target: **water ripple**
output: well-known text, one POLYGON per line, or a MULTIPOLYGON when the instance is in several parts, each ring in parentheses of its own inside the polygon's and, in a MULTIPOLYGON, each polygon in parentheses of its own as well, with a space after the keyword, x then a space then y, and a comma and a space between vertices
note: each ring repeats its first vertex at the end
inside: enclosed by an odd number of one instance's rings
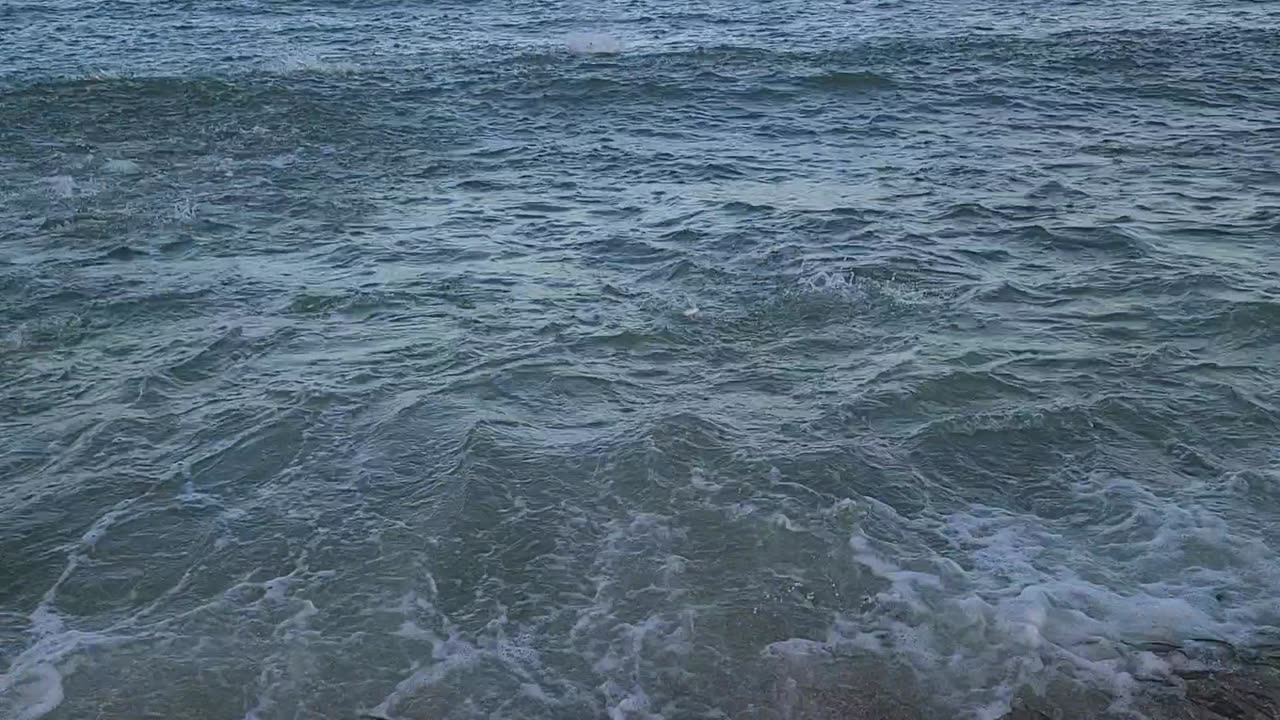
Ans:
POLYGON ((1266 648, 1277 639, 1280 284, 1280 126, 1280 27, 1265 6, 1234 1, 975 6, 961 2, 605 3, 591 11, 545 4, 318 0, 301 8, 245 2, 200 8, 134 2, 7 4, 0 19, 16 29, 0 67, 0 516, 0 715, 18 717, 616 717, 998 717, 1030 697, 1095 718, 1118 708, 1160 718, 1152 691, 1224 662, 1220 645, 1266 648))

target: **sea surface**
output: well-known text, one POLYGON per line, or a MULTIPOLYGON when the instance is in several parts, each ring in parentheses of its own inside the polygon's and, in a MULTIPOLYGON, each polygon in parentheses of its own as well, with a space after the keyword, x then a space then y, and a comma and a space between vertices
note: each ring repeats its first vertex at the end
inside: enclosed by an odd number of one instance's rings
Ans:
POLYGON ((1280 5, 1232 0, 852 0, 342 1, 6 0, 0 4, 0 719, 395 719, 782 719, 903 716, 994 720, 1028 697, 1057 697, 1064 716, 1141 717, 1152 694, 1178 695, 1177 672, 1280 643, 1280 5))

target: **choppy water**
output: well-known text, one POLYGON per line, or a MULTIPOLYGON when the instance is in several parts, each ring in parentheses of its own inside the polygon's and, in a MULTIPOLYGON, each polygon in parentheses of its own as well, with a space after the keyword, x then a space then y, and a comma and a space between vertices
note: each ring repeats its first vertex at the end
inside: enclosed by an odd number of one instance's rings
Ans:
POLYGON ((1280 16, 1274 4, 1237 2, 823 2, 87 2, 64 0, 0 5, 0 649, 0 718, 645 718, 802 718, 885 695, 922 716, 999 717, 1019 694, 1060 691, 1102 697, 1119 714, 1178 687, 1151 643, 1215 639, 1248 648, 1278 641, 1280 616, 1280 16))

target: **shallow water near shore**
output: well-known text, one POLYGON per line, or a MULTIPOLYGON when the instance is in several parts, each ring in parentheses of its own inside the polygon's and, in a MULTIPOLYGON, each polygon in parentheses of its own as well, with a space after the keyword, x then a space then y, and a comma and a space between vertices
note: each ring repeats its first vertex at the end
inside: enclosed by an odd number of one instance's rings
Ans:
POLYGON ((92 3, 67 0, 0 7, 8 31, 0 58, 0 718, 640 718, 1001 717, 1031 697, 1070 716, 1077 701, 1099 717, 1139 717, 1186 691, 1185 679, 1280 642, 1280 17, 1264 2, 675 2, 92 3))

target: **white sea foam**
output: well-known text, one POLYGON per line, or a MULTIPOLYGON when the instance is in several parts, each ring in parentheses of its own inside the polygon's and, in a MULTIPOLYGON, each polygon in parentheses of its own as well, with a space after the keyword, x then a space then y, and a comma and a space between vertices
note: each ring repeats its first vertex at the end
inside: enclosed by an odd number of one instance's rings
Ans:
POLYGON ((284 52, 267 65, 268 72, 284 75, 302 74, 325 75, 348 75, 358 71, 360 66, 346 61, 325 59, 307 51, 296 50, 284 52))
POLYGON ((399 682, 388 696, 376 706, 366 713, 372 717, 393 718, 397 706, 423 689, 439 683, 452 673, 475 664, 481 659, 482 655, 477 648, 455 634, 445 639, 434 639, 432 645, 431 662, 427 664, 416 664, 410 675, 399 682))
POLYGON ((47 663, 39 663, 23 669, 23 674, 12 680, 11 684, 6 684, 5 676, 0 676, 0 709, 8 708, 14 720, 34 720, 50 712, 62 703, 64 696, 61 673, 52 665, 47 663))
POLYGON ((601 681, 596 690, 604 697, 607 716, 613 720, 644 720, 663 717, 653 706, 643 667, 655 661, 676 667, 692 651, 694 612, 678 601, 683 598, 687 560, 673 552, 673 546, 685 537, 684 529, 673 525, 670 516, 639 512, 629 519, 611 522, 590 573, 596 592, 591 604, 579 609, 570 635, 576 648, 592 661, 592 668, 601 681), (621 617, 618 609, 627 605, 636 591, 666 597, 667 601, 641 618, 626 622, 621 617))
POLYGON ((270 710, 279 703, 279 698, 295 690, 304 677, 310 652, 309 637, 313 634, 309 627, 309 621, 321 611, 309 600, 295 602, 297 610, 277 625, 273 634, 281 641, 279 649, 262 660, 258 680, 258 692, 253 707, 244 715, 244 720, 263 720, 273 716, 270 710))
POLYGON ((1131 505, 1129 517, 1111 529, 1078 536, 1032 516, 981 506, 940 516, 905 518, 882 503, 868 500, 848 542, 850 557, 877 589, 863 608, 837 616, 825 640, 796 639, 771 645, 767 652, 784 655, 870 652, 904 664, 936 689, 945 706, 964 708, 969 717, 994 720, 1009 711, 1018 692, 1043 692, 1051 678, 1066 678, 1112 697, 1114 710, 1133 711, 1136 695, 1154 679, 1176 685, 1175 665, 1196 662, 1182 655, 1171 661, 1143 649, 1145 643, 1191 644, 1204 637, 1246 646, 1278 614, 1272 588, 1280 586, 1280 571, 1262 538, 1245 527, 1233 526, 1210 505, 1188 496, 1163 498, 1131 481, 1095 477, 1077 492, 1098 494, 1131 505), (894 541, 877 539, 871 527, 896 526, 894 541))
POLYGON ((611 701, 607 713, 610 720, 659 720, 662 716, 651 711, 651 701, 644 689, 638 685, 627 688, 620 687, 616 683, 608 682, 601 689, 611 701))
POLYGON ((566 46, 571 53, 582 55, 612 55, 621 53, 624 48, 620 40, 610 34, 594 32, 595 33, 577 33, 569 35, 565 41, 566 46))
POLYGON ((64 700, 63 673, 69 657, 83 647, 111 643, 120 640, 109 635, 68 629, 56 608, 57 592, 87 559, 89 554, 112 526, 125 517, 137 497, 116 504, 89 527, 78 541, 67 546, 67 558, 64 569, 29 616, 32 644, 12 659, 7 670, 0 674, 0 717, 12 717, 16 720, 36 720, 58 707, 64 700))
MULTIPOLYGON (((1074 501, 1125 509, 1101 532, 1078 533, 1071 523, 975 504, 903 515, 874 497, 835 499, 801 487, 804 477, 771 469, 750 501, 714 502, 739 486, 734 478, 717 471, 715 490, 701 472, 693 472, 681 491, 699 498, 701 508, 717 508, 739 528, 787 543, 825 541, 832 561, 854 576, 847 587, 865 589, 866 596, 849 595, 826 632, 768 644, 764 661, 799 672, 817 661, 871 659, 914 678, 958 718, 999 718, 1022 692, 1049 692, 1059 679, 1105 693, 1120 711, 1140 707, 1145 688, 1177 682, 1176 673, 1194 660, 1150 652, 1141 643, 1206 637, 1243 642, 1264 617, 1267 583, 1279 580, 1265 565, 1265 543, 1254 531, 1234 524, 1196 490, 1165 495, 1124 479, 1095 477, 1074 487, 1074 501), (1224 605, 1212 596, 1221 588, 1233 588, 1241 599, 1224 605), (1186 571, 1191 552, 1207 562, 1198 570, 1186 571)), ((408 595, 390 610, 402 616, 388 627, 388 639, 421 653, 368 714, 387 718, 416 717, 475 697, 477 711, 497 696, 534 715, 550 707, 628 720, 669 717, 682 702, 715 706, 713 699, 679 697, 669 678, 714 656, 717 672, 737 671, 715 622, 701 623, 707 607, 692 603, 701 565, 682 556, 695 532, 681 515, 634 511, 611 518, 575 516, 600 532, 586 557, 568 553, 556 563, 591 585, 583 594, 566 592, 545 616, 515 622, 497 602, 482 628, 473 612, 456 626, 434 605, 435 589, 408 595), (582 660, 580 669, 566 668, 561 659, 568 653, 582 660)), ((808 554, 794 567, 773 567, 803 576, 814 566, 808 554)), ((788 702, 785 687, 769 702, 788 702)), ((1226 481, 1215 492, 1235 492, 1226 481)))
POLYGON ((97 82, 106 82, 115 80, 128 79, 136 74, 132 71, 121 68, 97 68, 92 70, 87 71, 83 76, 85 80, 97 82))
POLYGON ((670 545, 683 535, 664 515, 641 513, 609 523, 587 577, 597 586, 595 596, 560 607, 572 626, 556 633, 512 622, 502 605, 482 629, 462 633, 425 598, 412 593, 388 609, 405 617, 393 635, 407 641, 430 645, 429 655, 416 662, 383 700, 366 713, 373 717, 410 717, 422 710, 420 703, 442 702, 460 687, 467 687, 482 677, 491 685, 497 671, 515 708, 562 707, 594 708, 607 717, 635 720, 662 716, 653 709, 643 673, 651 657, 671 659, 688 651, 692 641, 692 618, 688 614, 661 609, 627 622, 621 612, 635 591, 679 597, 687 560, 670 552, 670 545), (571 649, 588 661, 596 679, 594 687, 579 683, 587 678, 569 680, 543 661, 544 651, 571 649))
POLYGON ((892 275, 887 277, 873 277, 848 268, 840 263, 827 263, 807 260, 802 263, 795 280, 794 292, 801 295, 865 303, 881 306, 919 306, 938 302, 945 298, 942 293, 921 288, 910 280, 892 275))
POLYGON ((189 223, 194 221, 198 215, 198 206, 196 202, 189 198, 184 198, 173 203, 168 214, 168 219, 174 222, 181 223, 189 223))

